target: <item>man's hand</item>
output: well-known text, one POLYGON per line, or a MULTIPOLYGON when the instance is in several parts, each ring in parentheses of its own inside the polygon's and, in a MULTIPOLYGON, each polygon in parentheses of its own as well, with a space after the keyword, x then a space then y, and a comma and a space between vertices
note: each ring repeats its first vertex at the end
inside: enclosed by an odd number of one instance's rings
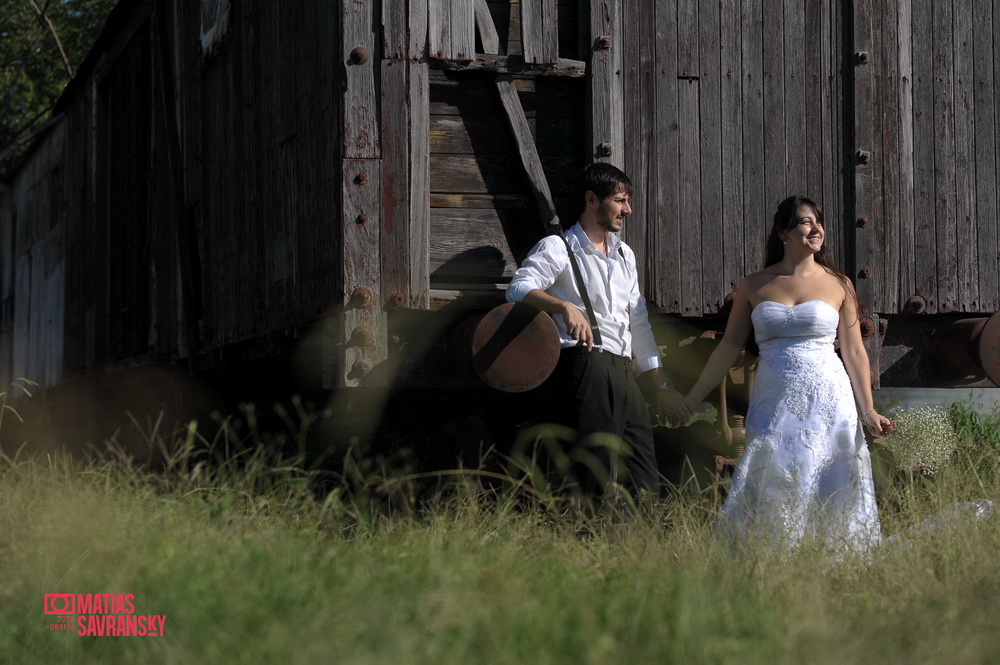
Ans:
POLYGON ((580 309, 570 303, 566 303, 564 308, 563 315, 566 321, 567 327, 567 331, 571 338, 577 341, 577 345, 587 345, 588 351, 592 350, 594 343, 594 337, 590 322, 580 309))
POLYGON ((681 394, 674 390, 666 391, 656 390, 656 398, 657 414, 668 421, 675 426, 684 426, 691 417, 692 411, 681 394))

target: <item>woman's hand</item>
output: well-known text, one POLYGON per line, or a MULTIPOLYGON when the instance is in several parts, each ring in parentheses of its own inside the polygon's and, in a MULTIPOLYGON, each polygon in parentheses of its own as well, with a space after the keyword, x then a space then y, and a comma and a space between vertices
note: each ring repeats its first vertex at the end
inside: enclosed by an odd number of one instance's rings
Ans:
POLYGON ((887 417, 883 416, 873 409, 864 413, 863 420, 875 436, 882 436, 886 434, 894 428, 893 423, 887 417))

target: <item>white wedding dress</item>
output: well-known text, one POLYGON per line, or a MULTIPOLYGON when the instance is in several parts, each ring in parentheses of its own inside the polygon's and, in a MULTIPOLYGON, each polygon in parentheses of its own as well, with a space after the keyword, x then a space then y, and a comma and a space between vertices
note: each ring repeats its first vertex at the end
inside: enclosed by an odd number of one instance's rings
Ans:
POLYGON ((839 553, 866 551, 881 542, 870 457, 847 373, 833 346, 840 313, 824 301, 812 300, 791 307, 767 300, 755 306, 751 316, 761 354, 746 420, 746 448, 736 468, 730 490, 716 522, 716 528, 735 542, 755 542, 778 549, 793 547, 806 540, 839 553))

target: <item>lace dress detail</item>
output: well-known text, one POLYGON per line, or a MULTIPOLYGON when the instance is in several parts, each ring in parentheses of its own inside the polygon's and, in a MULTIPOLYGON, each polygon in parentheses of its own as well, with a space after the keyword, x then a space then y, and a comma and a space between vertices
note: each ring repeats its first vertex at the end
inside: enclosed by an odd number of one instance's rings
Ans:
POLYGON ((751 315, 761 355, 746 420, 747 444, 735 471, 731 488, 715 526, 734 541, 762 538, 776 547, 793 547, 808 536, 837 551, 864 551, 880 543, 880 528, 875 501, 870 457, 857 412, 849 378, 833 346, 840 314, 825 301, 813 300, 790 307, 766 300, 755 307, 751 315))

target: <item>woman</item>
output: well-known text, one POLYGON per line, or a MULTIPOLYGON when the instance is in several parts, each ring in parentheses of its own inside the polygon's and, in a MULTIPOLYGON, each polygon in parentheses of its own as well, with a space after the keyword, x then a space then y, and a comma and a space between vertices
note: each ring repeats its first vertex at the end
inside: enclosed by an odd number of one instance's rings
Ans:
POLYGON ((880 542, 880 528, 875 501, 870 458, 860 422, 880 436, 890 421, 874 409, 868 359, 861 339, 857 296, 847 276, 830 266, 825 256, 823 216, 817 204, 805 197, 789 197, 778 206, 768 240, 765 269, 746 277, 738 289, 724 337, 686 398, 689 408, 700 403, 730 369, 753 329, 761 354, 746 421, 747 441, 716 527, 735 540, 762 539, 771 547, 794 546, 804 538, 815 539, 836 551, 862 551, 880 542), (839 338, 842 360, 835 354, 834 339, 839 338))

